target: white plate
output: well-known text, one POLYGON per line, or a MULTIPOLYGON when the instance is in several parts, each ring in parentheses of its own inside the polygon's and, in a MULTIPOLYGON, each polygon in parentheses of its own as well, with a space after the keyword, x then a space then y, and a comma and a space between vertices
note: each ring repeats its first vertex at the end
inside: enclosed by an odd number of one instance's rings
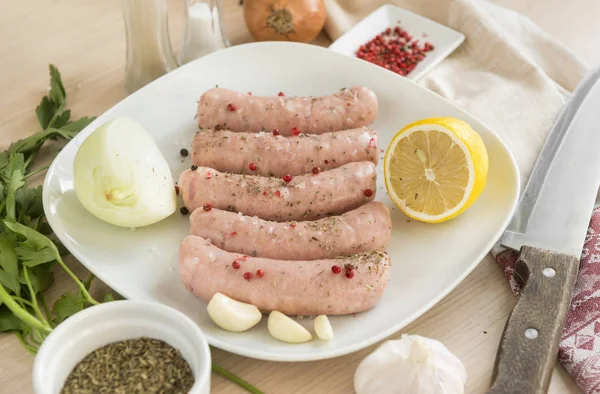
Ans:
POLYGON ((416 82, 435 66, 452 53, 466 38, 463 34, 433 21, 396 6, 387 4, 380 7, 370 14, 330 45, 329 49, 354 57, 359 47, 369 41, 389 27, 393 28, 399 26, 406 31, 421 43, 428 41, 435 47, 406 77, 416 82))
MULTIPOLYGON (((50 224, 62 242, 87 268, 119 293, 130 299, 156 301, 176 308, 193 318, 204 331, 210 344, 231 352, 255 358, 282 361, 303 361, 330 358, 359 350, 394 333, 421 315, 457 285, 482 259, 502 232, 514 210, 518 192, 518 174, 514 159, 499 138, 481 122, 446 100, 404 78, 369 63, 311 45, 269 42, 241 45, 217 52, 185 65, 136 92, 99 117, 63 149, 49 169, 44 185, 44 208, 50 224), (182 168, 191 164, 179 156, 180 147, 189 146, 197 127, 194 119, 199 95, 216 84, 243 92, 251 91, 256 95, 273 95, 281 91, 289 95, 326 95, 352 85, 365 85, 374 90, 379 98, 379 115, 374 126, 379 132, 381 147, 385 148, 394 134, 407 123, 422 118, 436 116, 453 116, 467 121, 480 133, 487 147, 490 159, 489 181, 481 197, 465 214, 445 224, 433 225, 410 222, 396 209, 392 210, 393 226, 392 243, 388 251, 393 263, 390 282, 382 300, 373 310, 353 316, 331 318, 336 338, 329 342, 316 340, 300 345, 285 344, 270 337, 266 329, 266 318, 249 332, 238 334, 226 332, 216 327, 206 313, 206 304, 188 292, 180 282, 177 266, 178 244, 188 232, 188 218, 178 213, 155 225, 133 231, 104 223, 89 214, 77 200, 73 187, 73 161, 79 145, 98 126, 118 116, 128 116, 141 123, 152 135, 177 176, 182 168)), ((380 172, 377 197, 391 207, 392 203, 387 197, 380 172)), ((301 321, 312 331, 312 321, 306 318, 301 321)))

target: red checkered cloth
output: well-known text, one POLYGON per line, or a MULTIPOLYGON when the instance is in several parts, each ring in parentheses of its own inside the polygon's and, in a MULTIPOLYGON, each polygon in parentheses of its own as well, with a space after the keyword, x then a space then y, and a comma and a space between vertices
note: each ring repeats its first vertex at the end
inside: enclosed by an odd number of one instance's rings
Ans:
MULTIPOLYGON (((600 249, 600 207, 594 210, 588 230, 581 258, 579 273, 559 350, 558 358, 582 390, 587 394, 600 393, 600 249)), ((513 276, 517 253, 511 250, 505 250, 496 255, 496 260, 503 268, 506 276, 514 293, 518 296, 519 292, 519 287, 513 276)))

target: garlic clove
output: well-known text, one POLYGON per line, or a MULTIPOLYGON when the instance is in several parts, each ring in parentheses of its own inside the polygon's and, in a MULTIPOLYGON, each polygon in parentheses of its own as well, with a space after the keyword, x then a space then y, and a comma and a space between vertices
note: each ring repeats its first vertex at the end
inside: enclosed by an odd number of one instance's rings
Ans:
POLYGON ((215 293, 211 299, 207 307, 208 314, 216 325, 225 330, 233 332, 240 332, 248 330, 257 324, 262 319, 262 314, 256 306, 238 301, 219 293, 215 293))
POLYGON ((330 341, 334 336, 333 329, 327 316, 325 315, 320 315, 315 318, 314 323, 314 328, 317 335, 320 339, 330 341))
POLYGON ((81 143, 74 160, 74 187, 78 199, 85 209, 98 218, 113 225, 133 228, 153 224, 173 214, 176 208, 176 197, 171 171, 165 159, 152 138, 141 125, 126 117, 118 117, 104 124, 95 130, 81 143))
POLYGON ((281 341, 291 343, 303 343, 311 340, 312 336, 308 330, 294 320, 280 312, 276 311, 272 311, 269 316, 267 327, 270 334, 275 338, 281 341))

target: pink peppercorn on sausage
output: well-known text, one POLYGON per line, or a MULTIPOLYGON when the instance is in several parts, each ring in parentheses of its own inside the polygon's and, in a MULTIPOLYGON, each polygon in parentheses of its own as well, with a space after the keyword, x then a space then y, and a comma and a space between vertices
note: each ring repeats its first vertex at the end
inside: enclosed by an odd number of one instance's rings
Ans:
POLYGON ((377 135, 374 129, 362 128, 353 129, 316 135, 302 134, 298 136, 285 137, 267 132, 252 133, 224 131, 204 130, 197 133, 193 142, 192 163, 201 166, 211 167, 219 171, 254 175, 273 176, 279 177, 288 174, 292 176, 336 168, 350 162, 363 161, 370 161, 377 164, 379 151, 377 135))
POLYGON ((211 168, 193 166, 194 170, 187 170, 182 173, 179 180, 179 186, 185 206, 190 212, 207 204, 214 208, 237 212, 250 216, 257 216, 262 219, 276 221, 292 221, 313 220, 332 215, 338 215, 358 207, 374 199, 376 188, 376 166, 371 162, 352 162, 338 168, 314 174, 310 174, 293 177, 288 175, 278 178, 222 173, 211 168))
POLYGON ((288 136, 298 132, 313 134, 356 128, 372 123, 376 119, 378 102, 375 93, 366 87, 355 87, 344 89, 333 95, 318 97, 287 97, 283 96, 263 97, 255 96, 220 88, 214 88, 207 91, 201 96, 198 105, 198 114, 197 119, 199 127, 206 128, 228 129, 235 132, 241 132, 248 131, 253 132, 278 130, 281 135, 288 136))
POLYGON ((286 260, 313 260, 360 253, 372 250, 385 250, 389 244, 391 233, 390 210, 381 202, 374 201, 339 216, 332 216, 314 221, 296 222, 272 222, 231 212, 215 209, 208 210, 196 209, 190 217, 191 234, 207 239, 216 246, 227 251, 259 257, 286 260))
POLYGON ((215 293, 219 292, 239 301, 255 305, 262 311, 276 310, 289 315, 341 315, 365 311, 376 305, 382 296, 389 279, 390 260, 385 252, 375 251, 332 259, 287 261, 253 257, 223 251, 202 238, 190 234, 183 240, 179 250, 179 271, 182 282, 193 294, 208 302, 215 293))

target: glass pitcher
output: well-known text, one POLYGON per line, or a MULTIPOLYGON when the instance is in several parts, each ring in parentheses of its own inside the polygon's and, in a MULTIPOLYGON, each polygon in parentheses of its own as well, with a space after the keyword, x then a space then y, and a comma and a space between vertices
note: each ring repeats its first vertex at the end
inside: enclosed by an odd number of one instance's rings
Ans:
POLYGON ((213 51, 227 47, 229 43, 225 38, 222 30, 221 11, 221 0, 185 0, 186 10, 186 17, 184 38, 178 62, 173 53, 168 31, 168 0, 123 0, 123 12, 125 24, 127 49, 126 56, 125 85, 129 92, 135 91, 157 78, 183 64, 213 51))

